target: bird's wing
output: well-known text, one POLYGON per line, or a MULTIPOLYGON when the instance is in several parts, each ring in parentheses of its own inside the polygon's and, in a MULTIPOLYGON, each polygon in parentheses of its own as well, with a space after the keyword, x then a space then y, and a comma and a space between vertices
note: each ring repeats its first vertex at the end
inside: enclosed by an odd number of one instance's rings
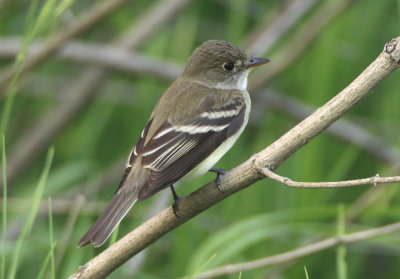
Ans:
POLYGON ((78 244, 78 248, 84 246, 90 243, 92 243, 94 247, 99 247, 106 241, 115 228, 137 200, 140 188, 136 185, 140 181, 140 177, 135 177, 139 173, 132 174, 132 167, 139 154, 143 148, 145 139, 152 124, 153 119, 150 119, 143 131, 140 137, 132 151, 128 159, 126 166, 125 173, 113 198, 104 211, 81 239, 78 244), (127 185, 131 187, 126 187, 127 185))
POLYGON ((139 138, 131 152, 126 163, 125 170, 124 174, 115 193, 119 193, 119 192, 127 182, 132 169, 133 164, 138 157, 138 156, 141 152, 144 146, 145 141, 148 133, 153 121, 152 117, 147 123, 145 127, 142 131, 140 138, 139 138))
POLYGON ((174 183, 197 166, 230 136, 236 133, 242 125, 245 117, 246 104, 243 98, 237 97, 232 100, 232 102, 219 107, 213 107, 200 114, 191 121, 179 124, 173 123, 169 120, 165 121, 156 131, 141 151, 141 163, 144 168, 151 170, 150 180, 143 186, 139 194, 139 200, 145 199, 162 189, 174 183))

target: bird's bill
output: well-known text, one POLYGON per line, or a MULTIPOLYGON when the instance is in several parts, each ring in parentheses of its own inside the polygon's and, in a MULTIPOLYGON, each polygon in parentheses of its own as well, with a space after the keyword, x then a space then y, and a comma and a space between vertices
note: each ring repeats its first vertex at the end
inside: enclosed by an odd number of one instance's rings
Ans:
POLYGON ((265 58, 251 58, 250 62, 246 64, 245 68, 247 69, 262 65, 270 62, 270 60, 265 58))

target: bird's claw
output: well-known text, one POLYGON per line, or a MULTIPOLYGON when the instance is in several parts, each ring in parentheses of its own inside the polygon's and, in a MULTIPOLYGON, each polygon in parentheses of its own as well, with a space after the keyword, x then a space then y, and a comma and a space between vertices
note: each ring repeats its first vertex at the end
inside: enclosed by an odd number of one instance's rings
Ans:
POLYGON ((178 205, 181 198, 177 198, 176 200, 175 198, 173 205, 172 204, 172 209, 174 214, 178 219, 180 218, 178 214, 177 213, 178 209, 178 205))
POLYGON ((221 177, 221 175, 224 175, 227 171, 220 169, 214 168, 212 168, 208 171, 215 172, 217 175, 217 177, 215 181, 220 192, 224 193, 224 192, 221 187, 220 183, 221 177))
POLYGON ((178 209, 178 205, 181 198, 177 195, 173 186, 174 185, 170 185, 170 188, 172 192, 174 200, 174 204, 173 202, 172 208, 174 215, 178 218, 180 218, 177 213, 178 209))

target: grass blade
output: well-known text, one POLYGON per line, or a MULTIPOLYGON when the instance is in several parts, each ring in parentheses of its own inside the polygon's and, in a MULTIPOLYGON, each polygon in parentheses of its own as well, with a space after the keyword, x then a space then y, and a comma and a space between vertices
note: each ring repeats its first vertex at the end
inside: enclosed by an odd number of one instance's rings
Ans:
POLYGON ((2 235, 2 244, 3 250, 2 248, 1 263, 1 278, 5 278, 6 255, 6 244, 7 222, 7 189, 6 158, 5 141, 5 137, 3 133, 2 138, 2 162, 3 190, 3 204, 2 211, 3 209, 2 220, 2 228, 3 226, 2 235))
POLYGON ((18 88, 17 82, 21 73, 23 64, 25 59, 28 48, 30 44, 34 37, 33 31, 31 26, 34 26, 34 16, 36 12, 38 5, 39 0, 35 0, 31 2, 28 12, 28 17, 25 26, 25 31, 24 40, 21 49, 15 59, 15 63, 13 76, 11 81, 6 91, 6 99, 3 110, 1 115, 0 126, 0 132, 4 135, 13 105, 14 99, 15 94, 18 88))
POLYGON ((53 147, 49 149, 46 160, 45 165, 38 184, 33 195, 32 201, 32 205, 25 222, 21 232, 17 240, 12 257, 11 261, 9 274, 8 279, 14 279, 15 277, 19 262, 22 249, 27 237, 33 226, 34 221, 37 214, 40 203, 44 190, 47 178, 49 173, 53 158, 54 154, 54 149, 53 147))
POLYGON ((310 279, 309 278, 308 272, 306 266, 304 266, 305 275, 306 279, 310 279))
POLYGON ((116 229, 114 231, 111 236, 109 246, 113 245, 116 242, 118 234, 119 228, 121 226, 117 225, 116 229))
MULTIPOLYGON (((345 245, 343 244, 342 244, 338 246, 336 256, 337 279, 347 279, 347 268, 346 261, 345 259, 347 250, 345 245)), ((345 208, 343 204, 338 205, 338 218, 337 233, 338 237, 342 236, 346 233, 345 230, 345 208)))
MULTIPOLYGON (((51 251, 49 251, 44 260, 37 277, 35 278, 38 279, 43 279, 45 277, 45 273, 48 265, 50 261, 51 255, 51 251)), ((53 245, 52 249, 54 252, 55 245, 53 245)))
POLYGON ((49 199, 49 205, 48 209, 49 213, 49 232, 50 250, 49 252, 50 256, 50 260, 51 274, 51 278, 54 279, 55 279, 55 267, 54 250, 55 244, 53 240, 53 228, 52 209, 52 201, 50 196, 49 199))
POLYGON ((211 261, 215 258, 217 254, 216 253, 214 254, 202 265, 190 276, 190 279, 195 278, 197 274, 199 274, 211 261))
POLYGON ((53 26, 55 21, 64 10, 76 0, 67 0, 63 1, 57 6, 57 0, 49 0, 45 1, 44 5, 40 11, 38 12, 39 0, 35 0, 30 3, 27 19, 25 26, 24 38, 21 49, 15 59, 12 79, 6 91, 6 99, 3 110, 1 114, 0 125, 0 132, 5 133, 11 113, 14 101, 15 95, 18 89, 18 84, 19 78, 22 72, 24 63, 28 49, 31 43, 40 33, 49 29, 53 26), (35 19, 36 13, 39 13, 37 18, 35 19))

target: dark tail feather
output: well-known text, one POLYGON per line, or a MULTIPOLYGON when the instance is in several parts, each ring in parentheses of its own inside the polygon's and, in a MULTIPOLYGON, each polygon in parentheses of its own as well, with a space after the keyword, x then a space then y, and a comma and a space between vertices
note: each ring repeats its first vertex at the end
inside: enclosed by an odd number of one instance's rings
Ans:
POLYGON ((104 211, 88 231, 81 239, 78 244, 78 247, 82 247, 90 243, 95 247, 101 246, 108 238, 133 205, 137 199, 137 193, 127 192, 124 191, 120 193, 116 193, 109 205, 108 205, 104 211))

